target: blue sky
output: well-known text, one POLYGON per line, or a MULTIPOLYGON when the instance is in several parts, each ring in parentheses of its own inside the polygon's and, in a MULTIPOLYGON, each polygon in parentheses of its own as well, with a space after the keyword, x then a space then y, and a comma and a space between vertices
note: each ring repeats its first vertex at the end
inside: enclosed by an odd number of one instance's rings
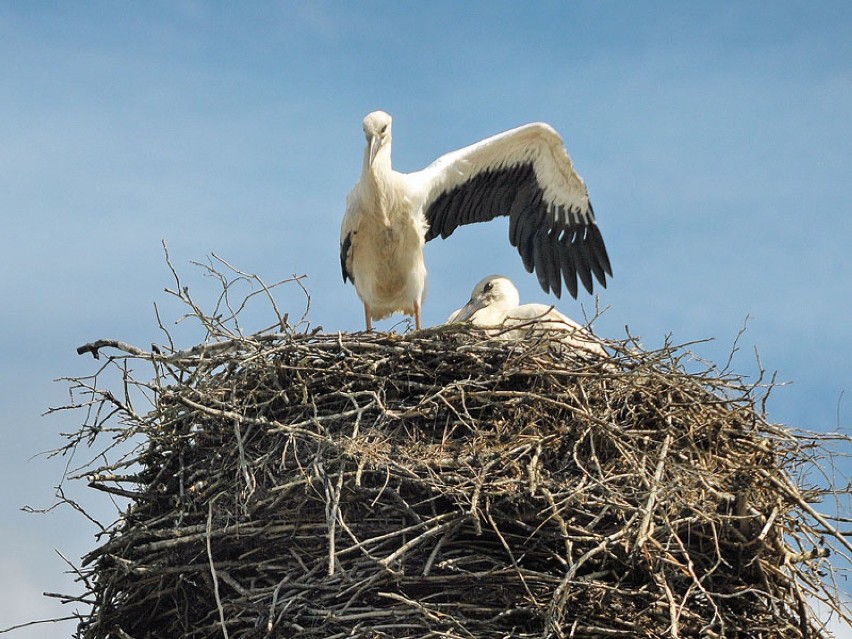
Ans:
MULTIPOLYGON (((344 200, 361 169, 361 117, 378 107, 394 115, 394 163, 399 170, 418 170, 440 154, 525 122, 544 120, 560 131, 591 196, 616 274, 598 302, 608 309, 594 327, 604 337, 623 338, 625 325, 653 348, 670 332, 676 342, 716 338, 693 349, 702 357, 723 364, 744 321, 750 317, 733 368, 749 376, 757 371, 755 348, 764 367, 791 384, 772 392, 770 420, 823 431, 852 427, 852 266, 848 248, 852 240, 852 6, 847 2, 601 2, 124 3, 0 3, 0 255, 2 260, 0 326, 0 427, 5 438, 0 457, 0 626, 68 612, 39 593, 74 589, 56 549, 74 561, 94 545, 92 526, 65 508, 43 517, 21 513, 20 506, 49 507, 64 462, 34 455, 62 443, 59 434, 77 428, 74 414, 39 416, 68 397, 58 377, 92 373, 94 361, 75 356, 76 345, 109 336, 144 346, 162 339, 152 310, 156 302, 170 321, 180 313, 162 290, 172 282, 161 253, 164 239, 185 282, 201 296, 213 286, 190 262, 215 253, 269 281, 304 272, 311 295, 311 322, 330 331, 362 329, 362 310, 353 289, 340 281, 337 241, 344 200)), ((494 221, 426 245, 430 277, 423 324, 438 324, 466 301, 474 283, 489 273, 512 277, 525 301, 549 301, 506 240, 507 225, 494 221)), ((558 308, 577 319, 594 310, 594 297, 558 301, 558 308)), ((90 509, 108 519, 111 511, 99 496, 68 487, 90 509)), ((69 636, 68 625, 21 631, 20 638, 69 636)), ((281 306, 301 314, 301 295, 283 290, 281 306)), ((261 313, 256 328, 272 323, 261 313)))

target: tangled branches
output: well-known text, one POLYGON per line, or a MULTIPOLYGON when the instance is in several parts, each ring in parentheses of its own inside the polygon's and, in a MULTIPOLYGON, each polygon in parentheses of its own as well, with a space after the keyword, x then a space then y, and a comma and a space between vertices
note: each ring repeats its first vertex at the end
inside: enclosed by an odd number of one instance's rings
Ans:
POLYGON ((603 361, 563 352, 546 336, 524 342, 490 341, 469 330, 440 328, 407 335, 310 333, 279 329, 252 335, 210 333, 203 344, 186 352, 164 348, 148 351, 110 341, 86 345, 84 352, 111 351, 98 377, 73 380, 90 415, 68 444, 142 442, 115 462, 94 463, 81 474, 91 487, 130 501, 125 513, 84 560, 79 573, 93 607, 78 627, 81 638, 132 637, 460 638, 595 637, 826 637, 809 603, 816 599, 845 614, 825 580, 829 551, 849 552, 849 541, 811 504, 818 495, 796 480, 820 444, 765 421, 755 388, 727 375, 685 372, 680 348, 644 352, 632 342, 608 343, 612 356, 603 361), (100 382, 106 368, 120 371, 120 391, 105 390, 100 382), (152 366, 150 380, 137 378, 142 362, 152 366), (144 397, 151 409, 138 412, 134 405, 144 397))

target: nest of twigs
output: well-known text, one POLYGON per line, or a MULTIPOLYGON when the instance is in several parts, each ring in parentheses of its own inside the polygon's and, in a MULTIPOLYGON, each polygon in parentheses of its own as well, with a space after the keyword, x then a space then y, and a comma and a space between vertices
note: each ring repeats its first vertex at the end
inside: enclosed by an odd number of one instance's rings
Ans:
POLYGON ((522 342, 491 340, 473 330, 440 328, 407 335, 305 333, 287 329, 246 336, 219 334, 192 350, 140 350, 111 341, 86 345, 122 371, 123 393, 101 389, 97 377, 74 381, 89 397, 90 419, 71 444, 112 435, 141 442, 118 462, 93 465, 83 473, 93 488, 129 499, 129 506, 78 570, 93 610, 81 618, 77 636, 87 639, 163 637, 426 638, 758 637, 790 639, 828 636, 810 606, 815 597, 844 614, 826 580, 829 548, 848 549, 848 541, 810 503, 812 496, 796 480, 814 442, 765 421, 757 388, 713 371, 686 373, 685 350, 669 347, 646 353, 631 341, 607 343, 613 356, 605 360, 564 351, 545 335, 522 342), (153 403, 146 414, 137 413, 129 398, 139 390, 153 403), (153 379, 134 379, 142 362, 153 365, 153 379))

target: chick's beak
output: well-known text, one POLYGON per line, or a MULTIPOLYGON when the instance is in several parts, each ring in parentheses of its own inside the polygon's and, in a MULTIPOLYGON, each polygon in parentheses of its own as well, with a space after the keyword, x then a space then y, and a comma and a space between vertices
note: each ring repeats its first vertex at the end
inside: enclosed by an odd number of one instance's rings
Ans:
POLYGON ((486 306, 484 302, 481 298, 472 298, 466 305, 454 313, 450 318, 450 322, 457 323, 464 322, 472 318, 474 314, 486 306))

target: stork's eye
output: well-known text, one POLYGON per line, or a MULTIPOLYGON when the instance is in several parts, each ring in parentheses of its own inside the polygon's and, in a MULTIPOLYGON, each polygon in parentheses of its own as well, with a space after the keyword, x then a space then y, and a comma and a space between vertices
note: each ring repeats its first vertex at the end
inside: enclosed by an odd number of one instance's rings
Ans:
POLYGON ((387 124, 386 124, 381 127, 380 132, 382 134, 386 133, 387 129, 387 124))
POLYGON ((483 287, 484 292, 489 292, 493 287, 493 283, 489 282, 483 287))

